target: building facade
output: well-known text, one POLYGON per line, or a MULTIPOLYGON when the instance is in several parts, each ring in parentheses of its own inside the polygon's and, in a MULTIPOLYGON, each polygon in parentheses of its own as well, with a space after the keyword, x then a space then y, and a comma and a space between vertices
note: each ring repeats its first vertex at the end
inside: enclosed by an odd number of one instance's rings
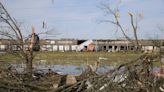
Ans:
MULTIPOLYGON (((102 39, 96 40, 86 40, 68 39, 42 39, 44 40, 40 40, 40 51, 57 51, 61 52, 72 51, 96 51, 94 52, 103 51, 113 52, 124 51, 135 51, 135 49, 136 49, 134 44, 132 44, 132 42, 125 40, 120 40, 122 39, 116 40, 100 40, 102 39)), ((13 50, 18 50, 20 49, 18 44, 16 44, 7 39, 0 39, 0 51, 13 50)), ((140 45, 143 51, 157 51, 159 50, 159 46, 152 41, 150 40, 139 40, 140 45)), ((25 43, 24 48, 28 48, 28 44, 26 44, 25 43)), ((157 42, 164 42, 164 40, 157 40, 159 41, 154 41, 157 42)), ((162 46, 161 46, 162 48, 164 47, 162 46)))

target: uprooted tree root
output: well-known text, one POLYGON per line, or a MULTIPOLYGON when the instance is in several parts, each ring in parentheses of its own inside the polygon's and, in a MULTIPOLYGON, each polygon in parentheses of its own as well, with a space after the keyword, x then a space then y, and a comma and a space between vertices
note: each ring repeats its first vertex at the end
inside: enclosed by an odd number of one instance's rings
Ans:
POLYGON ((106 74, 102 75, 90 74, 93 76, 84 76, 89 73, 83 73, 81 76, 80 80, 76 83, 72 85, 60 85, 63 76, 60 75, 55 73, 51 73, 44 75, 37 75, 36 77, 32 78, 29 79, 25 74, 20 74, 14 73, 9 70, 5 69, 1 69, 0 82, 0 91, 5 92, 160 92, 164 85, 164 81, 163 78, 160 78, 153 75, 153 63, 157 57, 158 56, 146 54, 144 55, 143 55, 137 59, 128 63, 123 64, 106 74), (57 88, 53 88, 54 83, 59 84, 57 88))

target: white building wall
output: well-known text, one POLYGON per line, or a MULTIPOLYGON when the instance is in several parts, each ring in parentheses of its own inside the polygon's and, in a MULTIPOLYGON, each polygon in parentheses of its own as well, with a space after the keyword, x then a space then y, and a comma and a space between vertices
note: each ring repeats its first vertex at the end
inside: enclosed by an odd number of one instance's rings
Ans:
POLYGON ((55 41, 50 41, 50 44, 55 44, 55 41))
POLYGON ((0 45, 0 50, 5 50, 5 45, 0 45))
POLYGON ((153 49, 153 46, 144 46, 141 48, 145 51, 150 50, 148 51, 153 51, 154 47, 153 49))
POLYGON ((83 50, 85 47, 86 46, 87 46, 92 43, 93 43, 93 40, 88 40, 84 42, 79 45, 78 46, 76 50, 79 51, 83 50))
POLYGON ((78 46, 79 45, 72 45, 71 47, 72 51, 76 51, 78 46))
POLYGON ((65 45, 64 48, 65 51, 69 51, 70 50, 70 46, 69 45, 65 45))
POLYGON ((52 46, 51 45, 47 45, 47 47, 46 45, 47 51, 52 51, 52 46))
POLYGON ((53 45, 53 51, 58 51, 58 46, 57 45, 53 45))
POLYGON ((59 45, 59 51, 64 51, 64 46, 63 45, 59 45))

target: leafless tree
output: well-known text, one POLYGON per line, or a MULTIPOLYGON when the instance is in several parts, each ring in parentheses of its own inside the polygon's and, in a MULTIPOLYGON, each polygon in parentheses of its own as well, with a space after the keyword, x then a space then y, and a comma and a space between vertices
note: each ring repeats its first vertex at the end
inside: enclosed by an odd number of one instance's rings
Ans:
MULTIPOLYGON (((32 32, 30 36, 31 37, 24 37, 22 33, 22 31, 18 25, 17 24, 17 23, 14 18, 12 18, 5 8, 1 2, 0 3, 0 22, 4 24, 4 25, 9 28, 7 30, 3 30, 1 27, 0 34, 1 35, 6 39, 7 39, 9 44, 12 45, 14 44, 15 45, 18 47, 19 51, 14 51, 16 50, 10 49, 13 46, 9 47, 9 50, 7 50, 7 52, 16 56, 20 58, 20 59, 25 61, 26 65, 26 71, 29 76, 32 76, 32 62, 34 58, 34 57, 33 53, 37 43, 37 45, 39 44, 37 39, 38 35, 35 33, 35 29, 36 28, 32 27, 32 32), (26 49, 25 46, 28 45, 28 46, 26 49)), ((48 31, 40 33, 41 34, 46 34, 50 32, 51 31, 48 31)))
POLYGON ((19 53, 13 51, 9 53, 12 53, 18 55, 16 56, 22 57, 22 58, 26 56, 26 55, 23 49, 24 47, 24 46, 23 42, 24 44, 23 37, 22 33, 20 29, 17 25, 16 23, 9 14, 1 2, 0 3, 0 13, 1 23, 2 21, 5 25, 6 26, 7 26, 11 29, 6 30, 2 30, 0 31, 0 35, 6 36, 5 37, 6 39, 10 39, 11 40, 10 43, 20 44, 18 46, 19 50, 20 49, 19 53))
POLYGON ((101 7, 100 7, 105 13, 113 16, 114 20, 110 20, 106 19, 107 20, 102 20, 102 22, 109 22, 115 25, 120 28, 120 30, 124 36, 127 40, 131 41, 130 37, 125 33, 125 30, 120 22, 120 13, 118 7, 117 7, 113 9, 107 4, 101 4, 101 7))
POLYGON ((132 27, 135 40, 135 43, 137 47, 137 49, 140 49, 140 45, 138 39, 137 30, 138 32, 138 22, 141 21, 139 20, 143 18, 143 16, 140 12, 139 15, 137 12, 136 14, 132 13, 129 12, 130 17, 131 21, 131 25, 132 27))
POLYGON ((118 7, 120 6, 116 6, 115 8, 111 8, 109 4, 101 4, 101 9, 107 14, 112 16, 113 17, 113 21, 112 19, 108 20, 110 19, 105 20, 107 19, 100 21, 103 22, 108 22, 113 24, 117 26, 120 30, 124 37, 133 44, 136 45, 136 50, 138 50, 140 46, 139 43, 137 34, 138 26, 139 19, 140 21, 142 17, 142 14, 136 14, 138 13, 134 14, 129 12, 130 18, 131 23, 130 21, 130 23, 132 27, 133 32, 135 40, 135 44, 133 41, 126 33, 125 31, 127 30, 123 28, 123 25, 120 21, 120 12, 118 7))

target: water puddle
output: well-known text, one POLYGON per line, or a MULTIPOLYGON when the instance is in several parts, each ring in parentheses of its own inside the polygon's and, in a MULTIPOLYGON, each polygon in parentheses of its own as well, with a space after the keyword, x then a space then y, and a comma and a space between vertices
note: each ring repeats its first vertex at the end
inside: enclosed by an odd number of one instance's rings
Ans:
MULTIPOLYGON (((40 73, 46 73, 50 71, 48 70, 50 70, 59 74, 64 75, 69 74, 77 76, 79 75, 87 69, 87 66, 85 65, 76 66, 74 65, 34 65, 35 70, 36 70, 40 73)), ((96 73, 100 75, 104 74, 114 69, 114 68, 115 67, 111 66, 102 65, 101 67, 100 65, 97 69, 96 73)), ((25 66, 26 68, 25 64, 12 64, 12 66, 16 69, 18 73, 23 73, 25 70, 25 66)), ((155 73, 160 71, 160 68, 159 67, 155 67, 153 70, 154 74, 155 73)))
MULTIPOLYGON (((74 65, 34 65, 35 69, 39 72, 43 73, 47 73, 49 70, 53 70, 51 71, 56 72, 63 75, 69 74, 74 75, 79 75, 87 69, 87 66, 85 65, 76 66, 74 65)), ((97 69, 97 74, 104 74, 113 69, 115 68, 111 66, 107 66, 103 65, 104 66, 99 66, 97 69)), ((12 66, 16 69, 18 73, 23 73, 25 69, 26 65, 25 67, 25 64, 12 64, 12 66)))

